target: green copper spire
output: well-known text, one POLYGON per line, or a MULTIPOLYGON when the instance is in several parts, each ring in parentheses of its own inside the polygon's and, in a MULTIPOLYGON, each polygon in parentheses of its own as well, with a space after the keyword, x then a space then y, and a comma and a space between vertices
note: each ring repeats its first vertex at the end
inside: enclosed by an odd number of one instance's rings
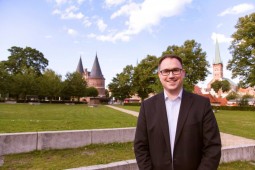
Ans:
POLYGON ((216 41, 215 52, 215 57, 213 65, 214 64, 222 64, 221 57, 220 58, 220 53, 219 46, 217 38, 216 37, 216 41))

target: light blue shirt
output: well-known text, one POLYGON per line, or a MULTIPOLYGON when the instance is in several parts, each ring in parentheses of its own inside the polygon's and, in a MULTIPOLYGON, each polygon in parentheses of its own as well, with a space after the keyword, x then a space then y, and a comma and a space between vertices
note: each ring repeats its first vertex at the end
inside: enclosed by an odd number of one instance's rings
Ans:
POLYGON ((176 133, 177 124, 179 113, 181 102, 182 95, 183 89, 181 89, 180 93, 178 95, 175 99, 169 99, 165 91, 164 92, 165 102, 167 114, 169 129, 170 143, 171 149, 171 154, 173 159, 173 157, 174 145, 176 133))

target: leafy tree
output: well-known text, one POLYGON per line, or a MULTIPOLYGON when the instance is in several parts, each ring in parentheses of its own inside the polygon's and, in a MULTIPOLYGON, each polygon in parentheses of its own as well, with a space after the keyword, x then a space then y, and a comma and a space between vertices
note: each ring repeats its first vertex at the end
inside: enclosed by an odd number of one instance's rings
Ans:
POLYGON ((86 82, 80 73, 76 72, 72 73, 67 73, 66 78, 66 80, 64 82, 64 86, 62 94, 66 97, 77 97, 78 99, 78 101, 80 101, 80 97, 82 97, 86 96, 86 88, 87 84, 86 82))
POLYGON ((63 86, 61 78, 61 75, 57 75, 53 70, 47 69, 39 79, 40 89, 40 95, 49 97, 51 102, 53 98, 54 99, 55 99, 61 95, 61 93, 63 86))
POLYGON ((39 90, 39 87, 38 78, 34 69, 30 68, 21 68, 23 69, 23 73, 18 73, 12 76, 12 81, 10 85, 10 90, 9 92, 11 96, 16 96, 16 99, 23 99, 27 100, 27 95, 37 95, 39 90))
POLYGON ((246 94, 241 97, 244 99, 254 98, 252 95, 246 94))
POLYGON ((12 54, 8 57, 8 61, 4 61, 4 63, 8 69, 9 72, 13 74, 23 73, 27 71, 27 69, 32 68, 35 72, 38 75, 42 75, 42 73, 48 65, 48 60, 45 58, 44 57, 43 53, 42 53, 37 50, 30 47, 23 48, 14 46, 7 50, 12 54))
POLYGON ((223 93, 224 92, 227 92, 231 89, 230 84, 227 80, 223 80, 221 81, 218 80, 214 81, 211 85, 211 86, 217 94, 220 89, 221 89, 223 93))
POLYGON ((134 93, 138 94, 139 97, 143 100, 148 97, 150 93, 154 93, 156 91, 155 88, 155 84, 159 82, 157 79, 158 79, 157 72, 158 58, 154 56, 149 55, 139 63, 134 69, 133 80, 132 79, 134 93))
POLYGON ((239 19, 236 25, 235 24, 236 31, 232 36, 233 39, 230 48, 229 46, 230 54, 231 52, 233 58, 228 62, 227 69, 232 71, 232 78, 236 78, 238 75, 240 78, 240 85, 243 87, 255 86, 255 37, 254 39, 255 33, 255 13, 253 13, 240 18, 239 19))
POLYGON ((230 84, 227 80, 223 80, 222 82, 221 80, 221 87, 223 92, 228 92, 231 88, 230 84))
POLYGON ((86 90, 86 96, 93 97, 97 97, 98 95, 98 90, 94 87, 88 87, 86 90))
POLYGON ((230 92, 226 97, 227 100, 233 100, 238 98, 239 97, 237 93, 235 92, 230 92))
POLYGON ((183 45, 179 46, 174 45, 170 46, 168 46, 166 51, 162 53, 165 54, 175 54, 181 57, 183 61, 183 66, 186 72, 186 75, 184 83, 184 88, 189 91, 193 90, 195 84, 196 84, 200 81, 204 81, 207 76, 209 72, 208 70, 209 64, 206 60, 206 52, 203 52, 201 45, 194 40, 186 40, 183 45))
POLYGON ((218 92, 221 88, 222 86, 221 81, 217 80, 215 81, 211 84, 211 87, 217 94, 218 92))
POLYGON ((113 78, 111 83, 108 85, 109 89, 111 92, 113 97, 122 101, 126 98, 127 98, 131 97, 132 93, 132 81, 134 70, 133 66, 131 65, 127 65, 120 74, 117 74, 116 77, 113 78))
POLYGON ((5 67, 3 62, 0 62, 0 92, 1 96, 0 94, 0 100, 2 97, 6 97, 5 96, 8 92, 9 91, 8 88, 9 90, 10 80, 10 76, 7 71, 5 67))

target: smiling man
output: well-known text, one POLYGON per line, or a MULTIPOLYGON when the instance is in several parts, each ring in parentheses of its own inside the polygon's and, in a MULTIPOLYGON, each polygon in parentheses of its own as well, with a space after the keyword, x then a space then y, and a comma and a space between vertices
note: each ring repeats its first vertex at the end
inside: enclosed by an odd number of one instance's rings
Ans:
POLYGON ((160 59, 158 66, 158 75, 162 84, 164 91, 142 102, 137 124, 134 147, 137 163, 140 170, 216 170, 219 164, 221 153, 221 144, 220 135, 217 123, 208 98, 203 97, 186 91, 183 88, 183 82, 186 74, 182 64, 182 60, 179 56, 167 54, 160 59))

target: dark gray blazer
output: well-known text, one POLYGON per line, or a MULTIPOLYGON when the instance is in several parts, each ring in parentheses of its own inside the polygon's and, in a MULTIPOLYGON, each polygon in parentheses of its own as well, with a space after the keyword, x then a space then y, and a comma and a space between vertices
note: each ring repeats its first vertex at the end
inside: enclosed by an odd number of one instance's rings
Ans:
POLYGON ((138 119, 136 132, 135 136, 134 147, 136 159, 140 170, 174 170, 198 170, 216 170, 219 164, 221 153, 221 142, 220 135, 217 123, 208 98, 203 97, 183 90, 182 98, 178 120, 176 134, 173 157, 172 160, 171 152, 169 132, 165 101, 163 92, 152 97, 142 102, 138 119))

